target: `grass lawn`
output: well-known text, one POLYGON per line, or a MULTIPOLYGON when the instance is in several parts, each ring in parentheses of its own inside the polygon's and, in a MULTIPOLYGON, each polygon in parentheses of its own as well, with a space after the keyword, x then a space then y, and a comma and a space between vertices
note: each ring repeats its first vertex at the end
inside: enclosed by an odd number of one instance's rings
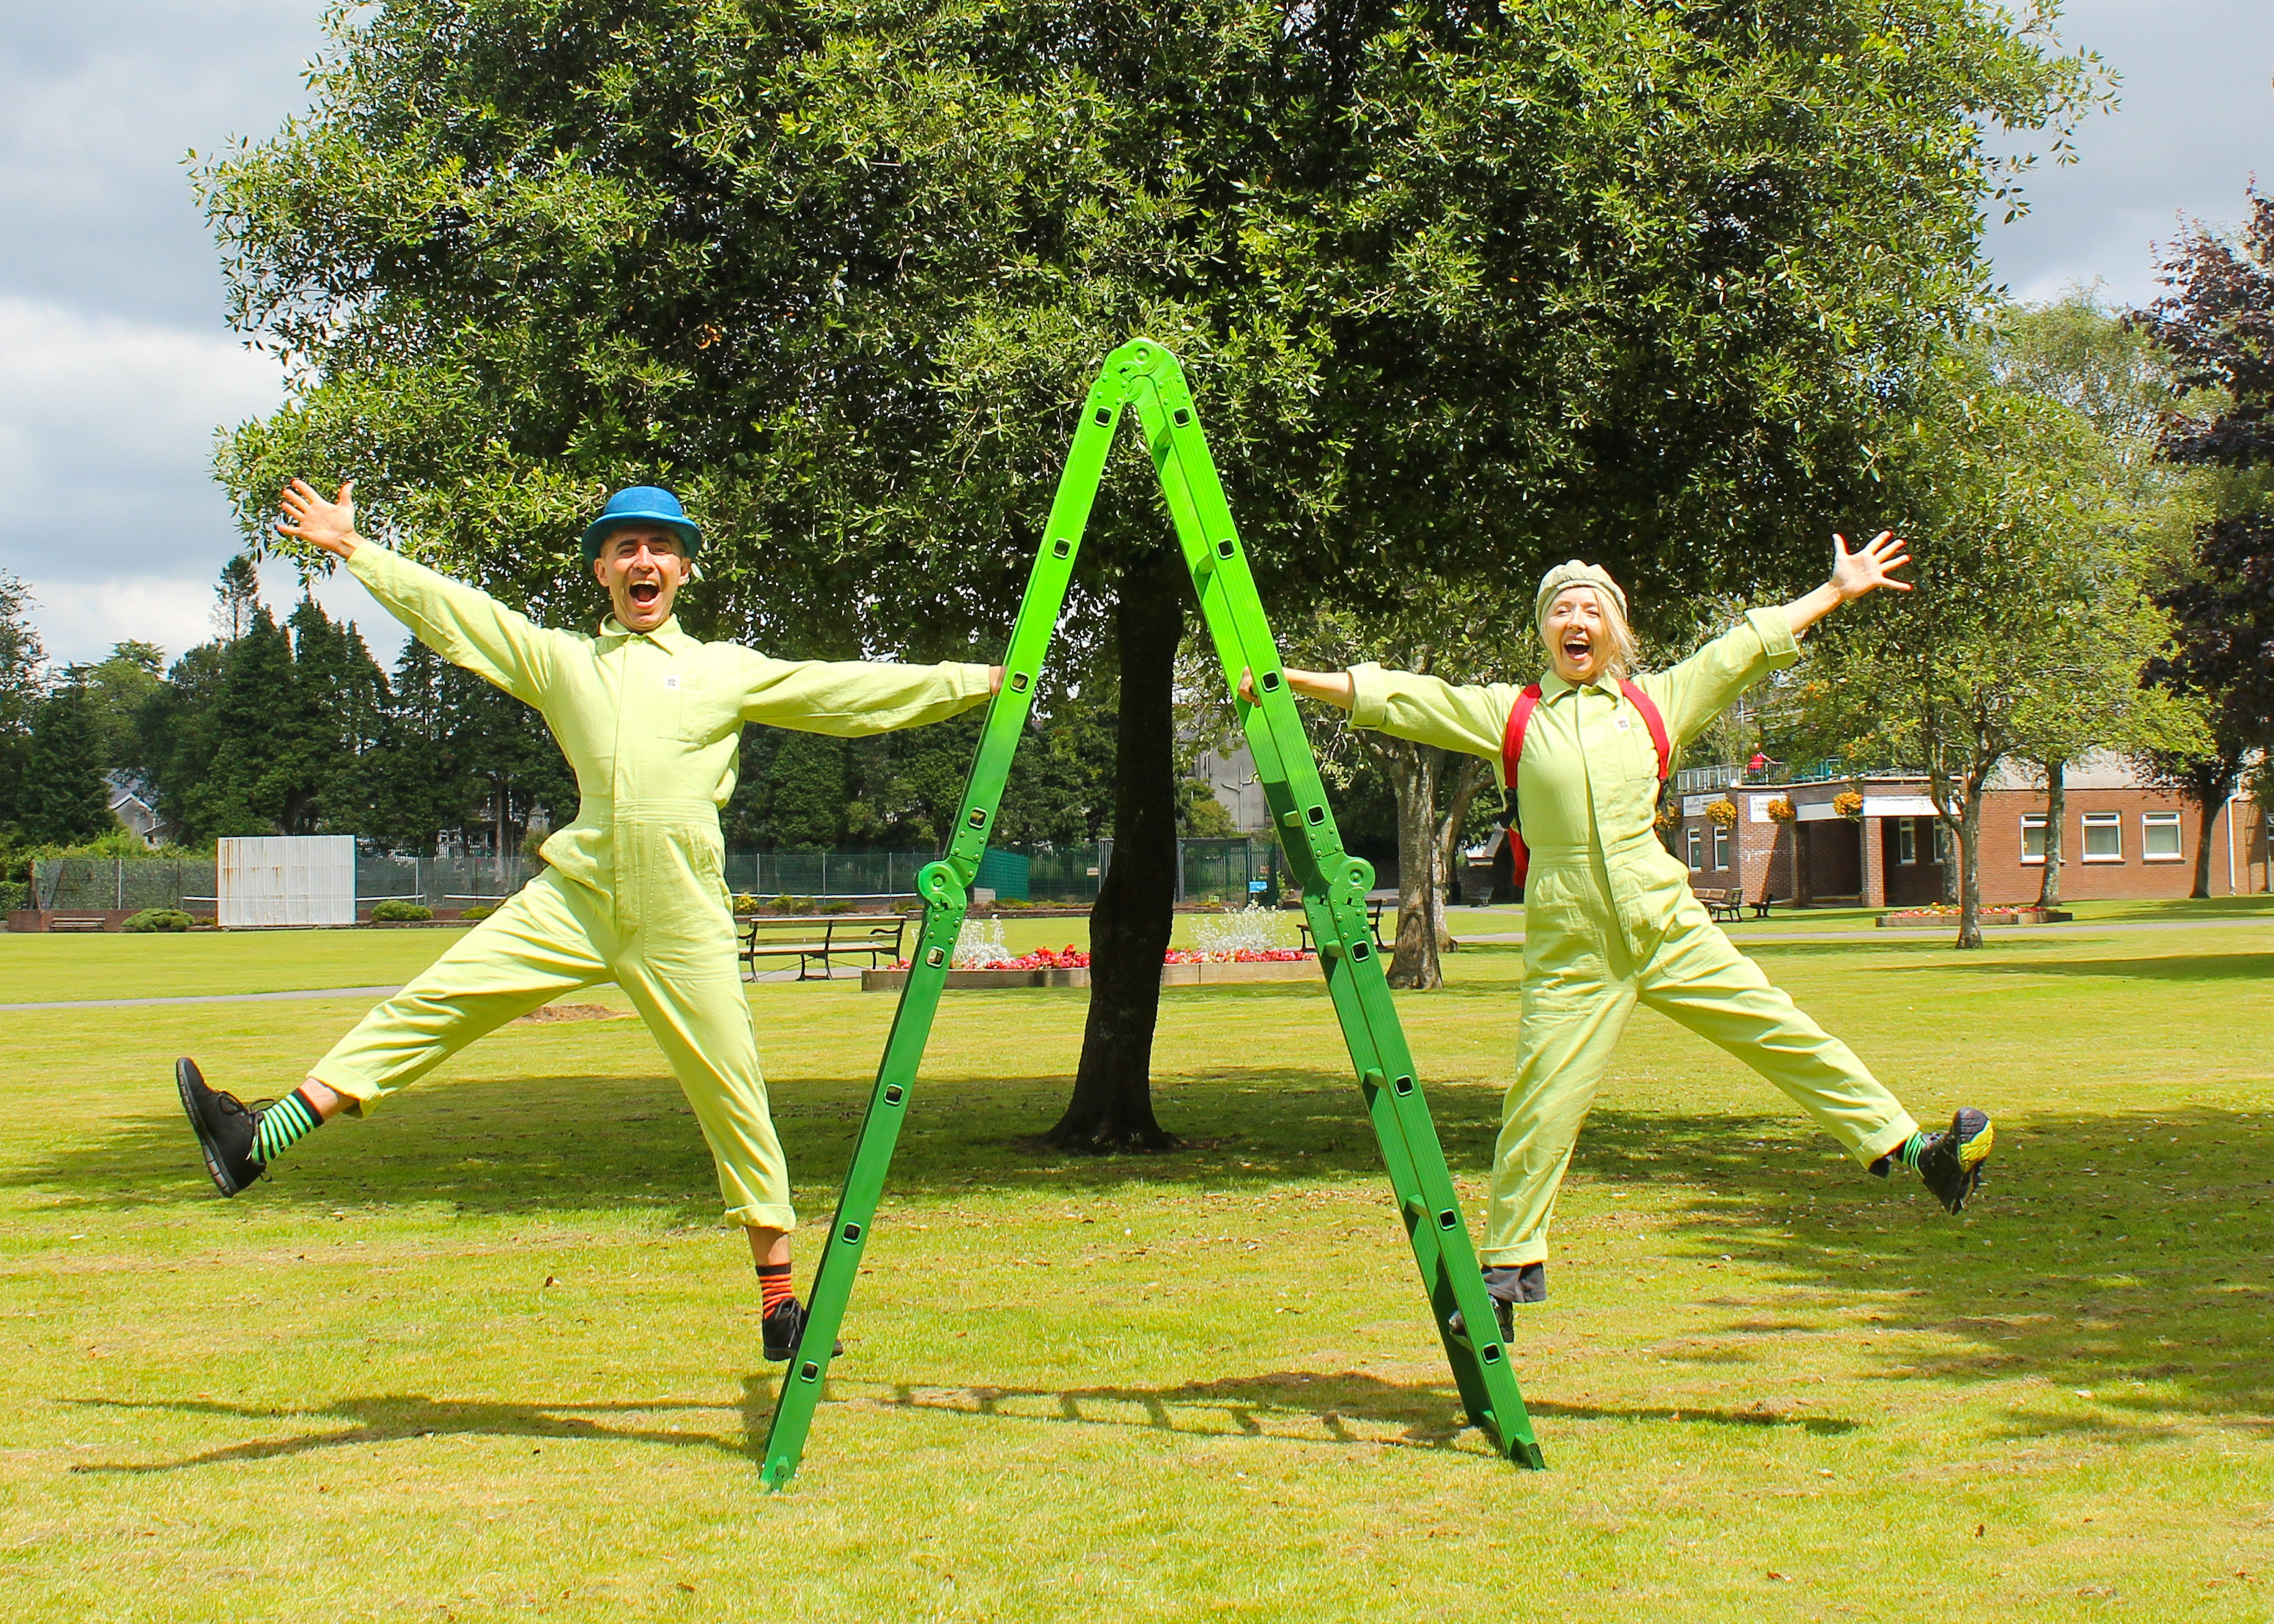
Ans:
MULTIPOLYGON (((1525 1313, 1513 1352, 1552 1470, 1519 1474, 1463 1431, 1325 1000, 1309 985, 1180 989, 1164 996, 1156 1103, 1188 1148, 1153 1158, 1067 1160, 1032 1147, 1066 1094, 1086 1005, 1079 991, 949 994, 804 1470, 786 1495, 759 1492, 755 1455, 779 1370, 757 1357, 755 1288, 692 1120, 636 1022, 616 1018, 509 1027, 368 1121, 325 1128, 244 1199, 215 1199, 177 1114, 168 1067, 180 1051, 249 1094, 281 1093, 362 1009, 352 1000, 12 1013, 0 1044, 0 1576, 13 1619, 1525 1620, 2267 1620, 2274 1612, 2273 1156, 2274 923, 2190 926, 2186 906, 2127 905, 2171 929, 1998 937, 1974 955, 1920 941, 1763 943, 1760 961, 1926 1116, 1971 1100, 1999 1115, 2001 1148, 1977 1211, 1948 1220, 1910 1184, 1866 1178, 1748 1071, 1651 1015, 1638 1016, 1565 1185, 1548 1304, 1525 1313)), ((14 1000, 391 982, 453 938, 441 931, 143 938, 0 937, 14 1000)), ((893 1004, 843 982, 751 989, 803 1211, 825 1217, 893 1004)), ((1449 987, 1400 1001, 1457 1176, 1479 1198, 1514 1033, 1519 949, 1484 946, 1448 959, 1449 987)), ((1011 941, 1075 939, 1059 921, 1019 921, 1011 941)))

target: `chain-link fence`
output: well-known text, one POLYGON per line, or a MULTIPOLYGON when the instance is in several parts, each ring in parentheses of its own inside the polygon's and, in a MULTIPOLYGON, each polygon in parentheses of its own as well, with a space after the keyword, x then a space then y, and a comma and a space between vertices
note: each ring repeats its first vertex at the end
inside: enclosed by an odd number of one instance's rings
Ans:
POLYGON ((47 911, 175 909, 192 913, 212 913, 216 906, 215 864, 214 859, 67 859, 38 860, 33 864, 32 906, 47 911))
MULTIPOLYGON (((208 915, 218 906, 214 859, 73 859, 39 860, 34 866, 31 906, 46 911, 173 909, 208 915)), ((724 878, 730 892, 746 896, 882 899, 915 896, 917 873, 936 853, 903 852, 765 852, 729 853, 724 878)), ((487 857, 419 857, 363 853, 356 859, 356 898, 359 907, 394 898, 449 912, 496 901, 521 888, 535 869, 517 853, 502 863, 487 857)), ((1232 838, 1179 841, 1177 900, 1241 903, 1276 898, 1286 874, 1283 857, 1269 840, 1232 838)), ((1096 842, 1020 845, 1004 848, 1027 859, 1027 899, 1038 903, 1086 904, 1093 901, 1111 860, 1111 840, 1096 842)))

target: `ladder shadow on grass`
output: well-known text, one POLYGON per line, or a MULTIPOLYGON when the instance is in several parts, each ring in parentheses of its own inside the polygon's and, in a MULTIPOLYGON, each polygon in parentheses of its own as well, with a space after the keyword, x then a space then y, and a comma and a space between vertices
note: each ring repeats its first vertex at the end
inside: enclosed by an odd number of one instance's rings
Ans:
MULTIPOLYGON (((1125 1428, 1198 1437, 1276 1437, 1291 1442, 1488 1450, 1461 1414, 1457 1395, 1448 1383, 1394 1381, 1364 1372, 1289 1370, 1156 1387, 1110 1384, 1070 1387, 831 1381, 829 1400, 881 1409, 935 1412, 990 1419, 1125 1428)), ((1815 1435, 1838 1435, 1856 1430, 1856 1423, 1838 1417, 1788 1416, 1763 1408, 1733 1410, 1674 1406, 1615 1407, 1526 1399, 1532 1415, 1586 1421, 1668 1421, 1794 1430, 1815 1435)))
POLYGON ((714 1431, 675 1431, 661 1426, 613 1425, 593 1417, 681 1415, 725 1410, 737 1416, 744 1428, 752 1420, 749 1405, 727 1406, 709 1401, 669 1399, 553 1404, 450 1399, 414 1394, 353 1395, 299 1408, 236 1404, 210 1400, 122 1400, 93 1398, 65 1401, 83 1407, 274 1423, 338 1421, 348 1424, 328 1431, 251 1440, 163 1461, 81 1463, 69 1469, 78 1475, 132 1476, 177 1471, 207 1465, 246 1463, 434 1436, 476 1436, 566 1442, 629 1442, 747 1454, 738 1438, 714 1431))

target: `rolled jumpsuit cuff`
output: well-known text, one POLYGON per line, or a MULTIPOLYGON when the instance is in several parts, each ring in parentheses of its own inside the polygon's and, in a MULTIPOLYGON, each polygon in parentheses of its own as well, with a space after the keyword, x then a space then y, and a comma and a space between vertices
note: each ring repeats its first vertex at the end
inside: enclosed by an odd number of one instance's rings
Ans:
POLYGON ((1482 1250, 1478 1254, 1481 1266, 1487 1267, 1513 1267, 1536 1262, 1544 1263, 1548 1255, 1547 1243, 1543 1239, 1519 1243, 1505 1248, 1482 1250))
POLYGON ((1350 726, 1379 730, 1386 719, 1388 688, 1382 668, 1378 663, 1367 662, 1348 668, 1353 688, 1353 704, 1350 715, 1350 726))
POLYGON ((757 1228, 786 1232, 794 1231, 798 1226, 793 1207, 787 1205, 751 1205, 728 1209, 725 1215, 728 1222, 748 1228, 757 1228))
POLYGON ((328 1058, 319 1062, 307 1074, 310 1079, 324 1085, 346 1101, 345 1111, 358 1117, 366 1116, 371 1109, 392 1090, 332 1063, 328 1058))
POLYGON ((1896 1120, 1886 1127, 1874 1132, 1855 1147, 1852 1153, 1858 1162, 1868 1169, 1872 1162, 1901 1148, 1919 1128, 1919 1124, 1907 1113, 1900 1113, 1896 1120))
POLYGON ((1771 670, 1788 668, 1798 661, 1800 651, 1785 612, 1781 607, 1758 607, 1747 612, 1746 620, 1759 636, 1771 670))

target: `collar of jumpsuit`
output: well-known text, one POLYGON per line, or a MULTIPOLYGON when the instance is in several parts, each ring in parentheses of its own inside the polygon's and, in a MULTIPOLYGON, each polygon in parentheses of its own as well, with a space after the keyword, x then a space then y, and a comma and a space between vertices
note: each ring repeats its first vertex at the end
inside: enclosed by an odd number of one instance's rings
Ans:
POLYGON ((604 619, 598 628, 597 638, 606 647, 629 638, 643 636, 671 653, 680 653, 699 645, 699 641, 682 631, 674 614, 651 631, 644 634, 633 633, 611 614, 604 619))

